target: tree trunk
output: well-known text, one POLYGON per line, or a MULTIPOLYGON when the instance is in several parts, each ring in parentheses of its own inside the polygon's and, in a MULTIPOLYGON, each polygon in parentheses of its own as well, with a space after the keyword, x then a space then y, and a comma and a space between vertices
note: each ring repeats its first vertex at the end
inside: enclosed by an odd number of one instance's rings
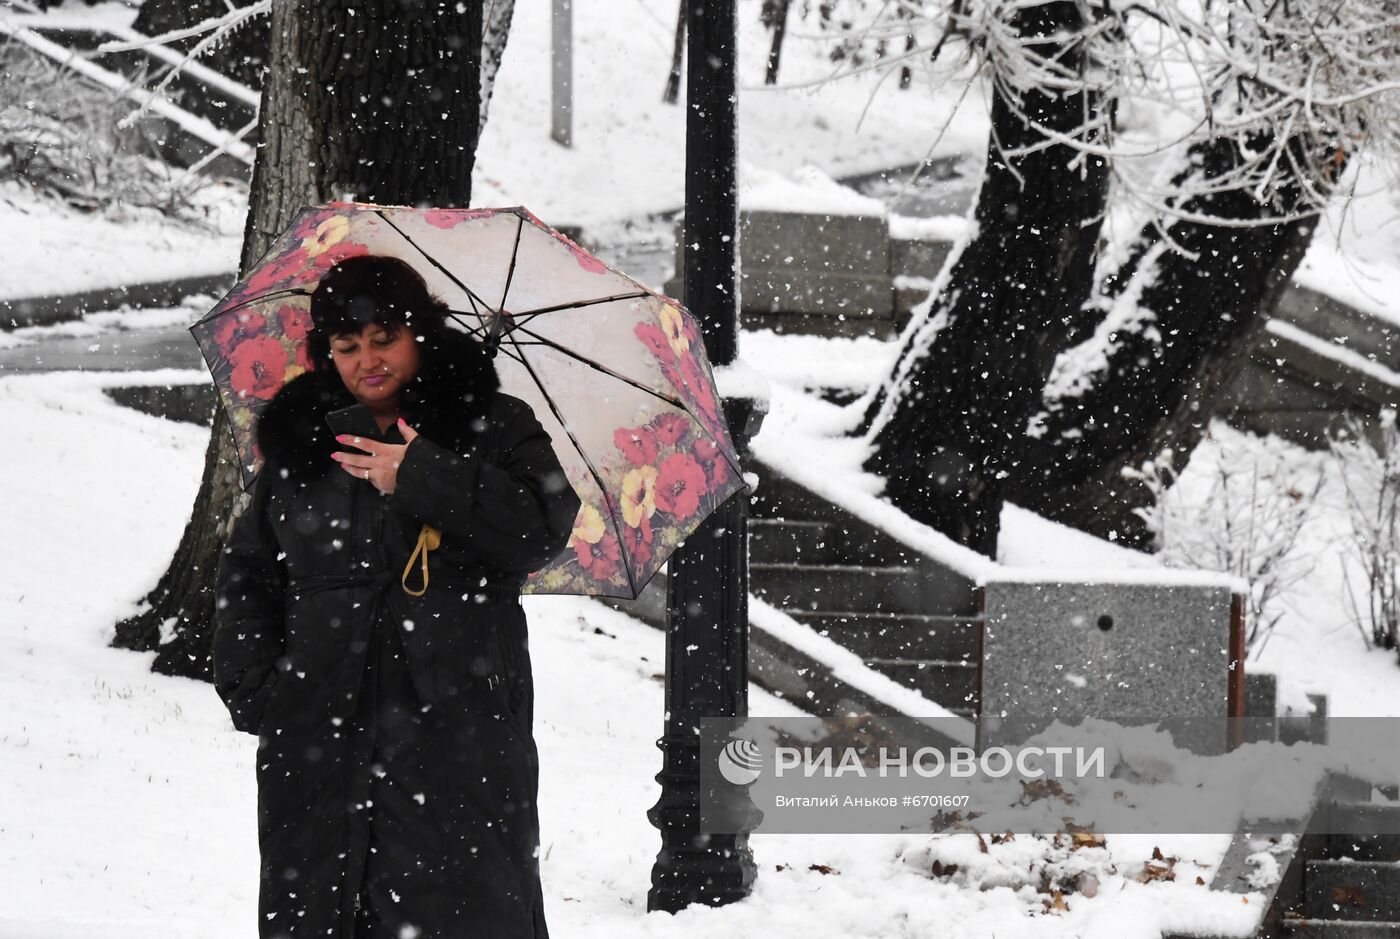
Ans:
POLYGON ((486 0, 487 4, 483 29, 479 126, 484 128, 494 87, 495 78, 502 62, 512 22, 515 0, 486 0))
MULTIPOLYGON (((1117 323, 1116 330, 1103 326, 1073 349, 1047 392, 1046 410, 1036 417, 1023 472, 1018 476, 1014 498, 1018 504, 1091 533, 1144 548, 1151 538, 1133 509, 1148 504, 1147 490, 1121 473, 1171 448, 1176 469, 1181 469, 1206 429, 1221 396, 1233 382, 1267 316, 1304 255, 1315 226, 1315 217, 1296 221, 1239 228, 1166 217, 1159 220, 1174 242, 1197 258, 1173 250, 1155 226, 1145 226, 1122 269, 1105 281, 1102 299, 1085 307, 1095 322, 1117 323), (1071 360, 1100 362, 1091 374, 1075 374, 1068 368, 1071 360), (1106 357, 1086 356, 1101 349, 1106 357)), ((1295 182, 1284 188, 1272 204, 1239 190, 1183 197, 1172 201, 1184 213, 1257 223, 1293 214, 1302 206, 1302 192, 1295 182)), ((1218 137, 1193 146, 1188 166, 1172 183, 1183 192, 1206 185, 1241 162, 1237 139, 1218 137)), ((1301 166, 1325 158, 1293 141, 1289 144, 1301 166)))
POLYGON ((672 104, 677 103, 682 77, 682 67, 685 48, 686 26, 688 15, 688 0, 679 0, 678 19, 674 36, 673 50, 671 69, 663 95, 663 103, 672 104))
MULTIPOLYGON (((262 99, 260 130, 263 142, 255 167, 240 271, 249 269, 302 206, 343 198, 398 204, 468 205, 480 110, 481 6, 426 0, 278 0, 271 13, 270 67, 262 99)), ((239 491, 237 462, 222 411, 214 421, 201 488, 188 526, 167 572, 146 600, 147 611, 118 625, 115 646, 159 652, 152 668, 163 673, 206 678, 214 608, 213 585, 219 554, 234 517, 234 497, 239 491)))
MULTIPOLYGON (((908 325, 897 364, 865 410, 863 428, 875 449, 865 468, 886 478, 885 495, 900 509, 967 546, 994 558, 1005 479, 1019 460, 1026 420, 1035 407, 1056 354, 1066 312, 1077 309, 1090 293, 1099 220, 1105 203, 1108 174, 1103 160, 1086 156, 1072 169, 1078 151, 1061 143, 1005 159, 999 151, 1044 144, 1045 136, 1015 113, 999 87, 992 106, 992 136, 975 211, 976 234, 946 266, 930 308, 908 325)), ((1098 139, 1094 124, 1105 119, 1099 99, 1090 93, 1055 95, 1033 90, 1021 94, 1021 109, 1042 125, 1082 139, 1098 139)), ((1083 28, 1077 5, 1067 2, 1025 8, 1014 25, 1028 40, 1083 28)), ((1043 40, 1031 46, 1039 57, 1055 56, 1075 68, 1078 44, 1068 48, 1043 40)))
POLYGON ((767 0, 763 6, 764 24, 773 30, 773 34, 767 61, 765 76, 765 85, 776 85, 779 74, 781 55, 784 43, 791 0, 767 0))

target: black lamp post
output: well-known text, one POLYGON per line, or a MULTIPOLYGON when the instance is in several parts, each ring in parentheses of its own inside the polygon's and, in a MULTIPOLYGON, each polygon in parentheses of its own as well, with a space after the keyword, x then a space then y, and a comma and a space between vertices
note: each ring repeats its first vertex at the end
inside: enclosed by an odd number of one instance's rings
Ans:
MULTIPOLYGON (((746 835, 757 824, 758 814, 743 789, 729 786, 708 795, 723 802, 724 817, 749 820, 734 826, 740 834, 701 835, 699 823, 701 798, 699 721, 706 717, 747 717, 747 491, 741 491, 722 504, 668 559, 666 631, 666 722, 659 746, 663 752, 662 794, 647 815, 662 835, 662 846, 653 868, 647 909, 675 912, 697 901, 719 906, 747 896, 757 873, 746 835)), ((683 280, 686 306, 699 319, 710 363, 723 366, 736 359, 738 332, 738 270, 737 145, 734 0, 689 0, 687 25, 686 172, 683 280)), ((731 398, 724 401, 725 415, 741 453, 755 417, 755 401, 731 398)))

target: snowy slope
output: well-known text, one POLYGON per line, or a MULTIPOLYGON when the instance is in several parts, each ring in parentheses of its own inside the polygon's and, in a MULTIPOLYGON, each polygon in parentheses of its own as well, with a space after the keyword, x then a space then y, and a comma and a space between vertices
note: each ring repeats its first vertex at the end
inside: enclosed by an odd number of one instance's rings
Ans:
MULTIPOLYGON (((550 138, 550 3, 519 3, 477 156, 473 201, 480 205, 524 203, 550 223, 591 225, 679 207, 683 203, 684 115, 682 107, 660 101, 669 72, 676 7, 674 0, 597 0, 574 4, 574 146, 567 150, 550 138)), ((938 129, 955 109, 957 89, 949 87, 934 94, 921 85, 904 92, 872 72, 816 86, 836 69, 796 20, 784 48, 780 87, 767 89, 762 83, 770 34, 759 25, 759 0, 739 0, 739 120, 742 205, 747 202, 747 185, 766 207, 776 198, 773 174, 788 176, 809 163, 832 177, 912 164, 927 157, 981 150, 985 143, 986 111, 978 95, 970 95, 943 140, 931 150, 938 129)), ((823 205, 832 200, 829 190, 818 182, 813 187, 823 205)))
MULTIPOLYGON (((247 937, 254 935, 256 864, 253 737, 235 732, 209 684, 150 674, 150 655, 108 649, 113 624, 152 586, 176 543, 196 485, 208 432, 121 409, 100 393, 104 384, 205 380, 201 372, 64 375, 0 379, 0 425, 6 432, 10 491, 0 505, 0 658, 0 769, 0 938, 247 937)), ((1225 846, 1222 836, 1109 837, 1106 847, 1082 851, 1030 836, 981 851, 975 835, 917 836, 754 835, 752 845, 760 873, 751 898, 726 908, 646 915, 646 892, 659 838, 644 814, 658 797, 656 740, 662 730, 662 633, 582 597, 526 597, 536 672, 546 907, 558 936, 726 937, 762 933, 777 939, 829 935, 861 937, 1151 937, 1169 929, 1246 935, 1258 906, 1194 884, 1197 874, 1208 880, 1225 846), (1092 871, 1097 894, 1068 896, 1068 910, 1046 911, 1040 871, 1092 871), (1138 882, 1154 846, 1181 859, 1175 882, 1138 882), (958 875, 932 875, 934 859, 963 865, 958 875)), ((783 716, 792 708, 753 688, 751 713, 783 716)))

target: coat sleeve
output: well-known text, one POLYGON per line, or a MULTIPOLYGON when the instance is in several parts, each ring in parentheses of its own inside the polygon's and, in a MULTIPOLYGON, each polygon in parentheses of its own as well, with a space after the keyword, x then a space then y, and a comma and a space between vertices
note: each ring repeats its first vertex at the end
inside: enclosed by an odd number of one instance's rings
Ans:
POLYGON ((251 502, 235 523, 220 558, 216 578, 216 612, 211 654, 215 688, 231 714, 235 729, 256 734, 285 646, 284 609, 287 578, 278 543, 269 524, 270 471, 265 466, 254 486, 251 502))
POLYGON ((557 459, 548 434, 528 407, 522 405, 508 418, 502 433, 499 464, 477 455, 460 455, 421 436, 409 444, 398 472, 392 500, 397 508, 440 530, 445 536, 463 539, 473 553, 501 571, 528 572, 542 568, 566 547, 581 504, 557 459))

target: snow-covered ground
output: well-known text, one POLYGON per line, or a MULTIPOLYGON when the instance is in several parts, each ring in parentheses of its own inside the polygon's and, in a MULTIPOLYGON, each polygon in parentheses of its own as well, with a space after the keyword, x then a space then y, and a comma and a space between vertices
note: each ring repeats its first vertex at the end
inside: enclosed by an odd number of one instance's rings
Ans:
MULTIPOLYGON (((208 431, 119 408, 101 390, 113 384, 204 381, 202 372, 43 375, 0 379, 0 427, 6 428, 9 489, 1 507, 0 655, 8 665, 0 681, 0 793, 0 938, 245 937, 254 933, 257 858, 252 737, 234 731, 209 684, 151 674, 150 655, 109 649, 113 626, 155 582, 178 538, 198 481, 208 431)), ((1243 936, 1252 929, 1262 897, 1211 891, 1206 887, 1229 839, 1219 835, 1108 836, 1105 844, 1024 836, 979 847, 978 835, 754 835, 751 843, 760 872, 751 898, 721 909, 691 908, 675 916, 645 913, 649 874, 659 839, 644 813, 656 800, 663 704, 663 635, 638 621, 584 598, 527 597, 538 693, 537 726, 542 766, 543 866, 551 928, 561 936, 723 937, 732 935, 894 937, 1157 937, 1171 931, 1243 936), (1155 848, 1176 861, 1173 880, 1147 870, 1155 848), (1058 898, 1043 886, 1042 874, 1056 883, 1074 877, 1077 889, 1058 898)), ((753 687, 752 714, 792 716, 792 707, 753 687)))
MULTIPOLYGON (((0 880, 0 939, 149 936, 232 937, 252 935, 256 877, 252 737, 235 733, 209 685, 150 674, 150 656, 110 649, 111 630, 153 585, 178 539, 199 478, 207 431, 140 415, 109 402, 100 389, 112 383, 207 380, 202 372, 135 375, 69 374, 0 379, 0 418, 9 491, 0 509, 0 658, 0 880)), ((1258 897, 1210 892, 1206 886, 1225 847, 1223 836, 1109 836, 1103 847, 1028 838, 983 846, 975 836, 755 835, 752 845, 761 871, 752 898, 727 908, 646 915, 646 890, 658 840, 644 813, 657 799, 662 703, 662 634, 585 598, 527 598, 537 682, 547 912, 560 936, 810 936, 1087 937, 1155 939, 1166 932, 1245 936, 1258 919, 1258 897), (1089 875, 1061 910, 1040 886, 1040 873, 1089 875), (1179 861, 1174 879, 1141 880, 1154 848, 1179 861)), ((566 151, 549 140, 547 3, 520 4, 477 163, 477 204, 524 203, 550 222, 583 225, 595 233, 682 203, 683 111, 659 102, 670 57, 674 0, 611 0, 575 6, 575 147, 566 151)), ((908 164, 928 156, 981 151, 986 113, 972 94, 936 151, 929 148, 955 97, 877 87, 875 75, 818 87, 761 88, 766 35, 757 26, 757 0, 741 0, 741 127, 744 197, 757 206, 820 196, 834 210, 856 202, 835 196, 824 177, 908 164)), ((237 260, 242 221, 229 199, 211 201, 216 233, 202 237, 149 217, 101 218, 65 211, 10 186, 0 187, 0 297, 58 293, 133 281, 231 270, 237 260)), ((1341 510, 1328 489, 1304 544, 1321 558, 1254 667, 1327 692, 1334 715, 1400 714, 1400 675, 1393 655, 1366 649, 1343 604, 1335 538, 1341 510)), ((741 353, 775 383, 768 436, 819 440, 843 421, 840 410, 799 392, 812 378, 858 390, 889 366, 895 348, 878 340, 823 340, 748 332, 741 353)), ((1297 278, 1400 322, 1400 229, 1394 194, 1380 192, 1330 216, 1297 278)), ((1143 571, 1159 562, 1007 507, 1001 563, 1020 568, 1143 571)), ((793 35, 784 56, 784 83, 799 87, 831 71, 818 48, 793 35)), ((753 687, 753 714, 791 715, 791 706, 753 687)), ((157 310, 122 326, 162 327, 183 313, 157 310)), ((826 457, 850 467, 860 454, 838 440, 826 457)), ((91 317, 65 334, 116 327, 91 317)), ((1208 473, 1212 442, 1186 474, 1208 473)), ((61 333, 32 331, 9 341, 30 342, 61 333)))
POLYGON ((202 196, 209 213, 199 225, 177 224, 156 211, 126 208, 106 214, 82 212, 35 194, 13 182, 0 182, 0 251, 6 260, 0 278, 0 300, 65 295, 117 286, 197 276, 229 274, 236 270, 241 251, 246 195, 230 186, 210 186, 202 196))
MULTIPOLYGON (((564 149, 550 139, 550 4, 519 3, 477 156, 473 199, 483 205, 524 203, 551 224, 581 224, 596 230, 603 224, 682 206, 685 138, 683 106, 662 103, 673 48, 675 4, 672 0, 614 0, 573 5, 573 147, 564 149)), ((835 198, 819 178, 804 186, 781 182, 810 163, 827 176, 842 176, 913 164, 924 158, 980 151, 985 144, 986 110, 978 95, 971 95, 957 108, 959 88, 901 90, 872 71, 823 84, 836 70, 822 46, 794 26, 784 47, 780 86, 764 87, 763 77, 770 35, 759 23, 759 0, 739 0, 739 67, 740 203, 831 204, 835 198), (955 110, 960 113, 935 149, 934 137, 955 110)))

